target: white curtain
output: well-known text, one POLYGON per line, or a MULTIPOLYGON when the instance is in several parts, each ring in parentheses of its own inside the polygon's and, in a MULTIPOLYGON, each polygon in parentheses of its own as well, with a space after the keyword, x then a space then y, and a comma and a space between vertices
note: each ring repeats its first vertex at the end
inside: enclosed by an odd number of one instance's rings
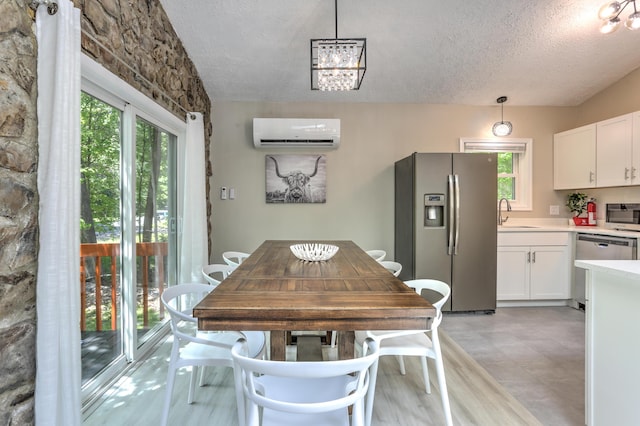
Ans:
POLYGON ((49 16, 46 5, 38 6, 36 18, 36 33, 38 48, 38 97, 37 101, 39 154, 37 178, 39 197, 39 242, 37 288, 37 329, 35 409, 36 425, 56 425, 73 426, 81 424, 81 339, 79 325, 80 312, 78 287, 79 283, 80 163, 80 11, 68 0, 58 0, 58 13, 49 16))
POLYGON ((180 242, 180 283, 199 282, 205 282, 201 272, 202 267, 208 263, 208 258, 206 206, 206 184, 203 117, 201 113, 187 113, 186 148, 182 169, 184 173, 182 193, 182 230, 180 242))

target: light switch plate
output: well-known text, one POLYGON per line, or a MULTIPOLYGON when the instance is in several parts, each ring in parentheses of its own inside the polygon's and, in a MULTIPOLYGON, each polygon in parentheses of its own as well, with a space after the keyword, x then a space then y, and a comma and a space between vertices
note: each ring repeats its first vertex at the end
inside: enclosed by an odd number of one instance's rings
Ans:
POLYGON ((229 199, 231 200, 235 199, 235 188, 231 187, 230 189, 229 187, 229 199))
POLYGON ((550 205, 549 214, 552 215, 559 215, 559 206, 557 205, 550 205))

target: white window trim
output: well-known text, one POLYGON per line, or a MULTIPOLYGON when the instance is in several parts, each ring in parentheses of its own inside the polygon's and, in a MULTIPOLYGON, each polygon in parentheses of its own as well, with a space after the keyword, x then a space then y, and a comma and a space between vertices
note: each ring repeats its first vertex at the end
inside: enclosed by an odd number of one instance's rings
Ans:
MULTIPOLYGON (((518 174, 520 178, 516 189, 517 199, 510 202, 512 210, 523 211, 533 211, 532 201, 533 183, 533 168, 532 164, 533 152, 533 139, 529 138, 460 138, 460 152, 469 152, 466 147, 467 144, 487 144, 487 150, 483 152, 510 151, 506 146, 504 150, 500 150, 500 145, 524 145, 524 152, 518 152, 518 174)), ((481 152, 481 149, 475 148, 474 152, 481 152)))

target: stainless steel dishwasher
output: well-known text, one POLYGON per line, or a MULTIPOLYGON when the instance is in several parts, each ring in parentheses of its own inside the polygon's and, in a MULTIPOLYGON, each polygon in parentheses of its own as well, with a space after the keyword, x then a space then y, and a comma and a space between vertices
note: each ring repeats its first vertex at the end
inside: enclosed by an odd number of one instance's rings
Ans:
MULTIPOLYGON (((637 260, 637 238, 611 236, 595 234, 578 233, 576 237, 576 243, 575 260, 637 260)), ((574 306, 580 309, 584 309, 585 301, 585 270, 581 268, 576 267, 574 271, 573 298, 574 306)))

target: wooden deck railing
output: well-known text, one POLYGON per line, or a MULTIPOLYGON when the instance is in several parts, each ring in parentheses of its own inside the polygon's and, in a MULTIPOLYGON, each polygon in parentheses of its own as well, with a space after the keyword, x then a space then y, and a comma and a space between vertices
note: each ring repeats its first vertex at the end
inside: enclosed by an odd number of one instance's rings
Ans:
MULTIPOLYGON (((110 258, 109 274, 110 280, 111 322, 111 330, 117 330, 117 324, 118 288, 119 284, 118 275, 118 267, 120 247, 119 243, 83 243, 80 249, 80 266, 81 330, 85 332, 87 325, 86 315, 87 303, 87 291, 88 267, 92 267, 95 284, 96 331, 103 330, 102 312, 103 300, 102 288, 103 280, 103 271, 102 262, 103 258, 110 258), (88 262, 88 259, 93 259, 93 262, 88 262)), ((149 259, 154 258, 153 276, 159 292, 158 298, 162 293, 165 280, 165 259, 168 253, 168 244, 164 242, 154 243, 136 243, 136 256, 142 260, 139 266, 138 282, 142 289, 143 323, 146 328, 149 322, 149 296, 151 264, 149 259)), ((160 315, 162 316, 163 306, 159 302, 160 315)))

